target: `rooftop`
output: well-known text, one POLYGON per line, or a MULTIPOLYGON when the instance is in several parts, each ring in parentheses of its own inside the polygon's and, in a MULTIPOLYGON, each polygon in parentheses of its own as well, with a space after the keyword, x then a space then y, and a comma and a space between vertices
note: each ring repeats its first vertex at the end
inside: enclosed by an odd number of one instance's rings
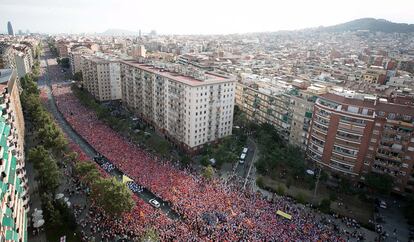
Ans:
POLYGON ((187 85, 194 86, 200 86, 204 85, 225 83, 230 82, 234 82, 235 79, 216 73, 210 72, 203 72, 198 75, 194 73, 190 74, 191 73, 186 74, 180 71, 182 67, 182 69, 186 69, 191 70, 184 66, 174 65, 174 67, 178 68, 177 71, 174 71, 169 68, 165 68, 146 63, 142 63, 138 61, 127 60, 120 62, 144 70, 176 81, 187 85))
POLYGON ((343 96, 331 93, 327 93, 320 96, 321 98, 333 101, 338 103, 343 104, 361 107, 369 108, 373 109, 378 112, 380 111, 388 113, 397 113, 405 115, 409 115, 414 117, 414 107, 410 105, 406 105, 388 102, 386 99, 382 98, 378 99, 372 96, 367 96, 362 99, 343 96))
POLYGON ((6 83, 11 79, 13 72, 13 70, 11 69, 0 69, 0 84, 2 84, 6 83))

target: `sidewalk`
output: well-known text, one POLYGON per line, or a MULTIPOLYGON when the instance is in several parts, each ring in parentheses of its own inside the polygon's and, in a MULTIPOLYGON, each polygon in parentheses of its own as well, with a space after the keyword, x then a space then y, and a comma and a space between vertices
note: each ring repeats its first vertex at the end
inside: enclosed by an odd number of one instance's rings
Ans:
POLYGON ((41 202, 40 195, 38 191, 38 184, 36 180, 35 179, 35 171, 32 163, 26 162, 26 169, 29 185, 30 183, 29 195, 30 193, 30 210, 27 215, 28 241, 39 242, 47 242, 46 236, 45 232, 41 232, 40 234, 34 236, 32 232, 32 228, 31 215, 33 212, 35 208, 40 209, 41 209, 41 202))

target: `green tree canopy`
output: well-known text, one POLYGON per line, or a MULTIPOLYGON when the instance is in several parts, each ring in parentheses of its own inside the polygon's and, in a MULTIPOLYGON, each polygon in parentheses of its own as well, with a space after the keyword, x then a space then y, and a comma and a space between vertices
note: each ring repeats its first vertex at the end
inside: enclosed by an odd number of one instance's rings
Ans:
POLYGON ((76 72, 73 77, 74 80, 77 81, 82 81, 83 79, 82 72, 76 72))
POLYGON ((160 241, 159 235, 158 234, 156 230, 152 228, 150 228, 145 231, 140 240, 142 242, 156 242, 160 241))
POLYGON ((393 181, 392 177, 386 174, 382 174, 372 173, 372 172, 365 176, 365 181, 367 186, 376 191, 383 194, 389 194, 391 190, 393 185, 393 181))
POLYGON ((107 213, 111 215, 117 216, 123 213, 131 210, 135 204, 132 198, 132 193, 127 188, 124 184, 118 181, 114 178, 106 179, 102 178, 94 181, 92 187, 91 197, 96 203, 100 207, 107 213))
POLYGON ((42 187, 46 192, 53 193, 60 183, 60 173, 55 160, 51 157, 48 151, 42 146, 38 146, 29 150, 28 157, 28 161, 33 162, 34 166, 38 171, 39 179, 42 187))
POLYGON ((208 167, 204 167, 202 174, 204 178, 208 179, 206 180, 211 180, 213 177, 215 172, 213 167, 210 165, 206 166, 208 167))
POLYGON ((91 162, 77 162, 75 166, 75 171, 79 177, 83 180, 88 184, 94 184, 92 183, 100 178, 100 174, 99 171, 93 162, 89 161, 91 162))

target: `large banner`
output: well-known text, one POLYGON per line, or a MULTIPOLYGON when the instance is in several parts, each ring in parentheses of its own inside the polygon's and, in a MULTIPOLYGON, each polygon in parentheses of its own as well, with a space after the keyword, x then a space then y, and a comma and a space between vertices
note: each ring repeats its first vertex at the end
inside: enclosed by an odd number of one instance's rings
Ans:
POLYGON ((291 215, 284 212, 280 210, 277 210, 276 214, 281 216, 287 219, 291 220, 292 218, 292 216, 291 215))

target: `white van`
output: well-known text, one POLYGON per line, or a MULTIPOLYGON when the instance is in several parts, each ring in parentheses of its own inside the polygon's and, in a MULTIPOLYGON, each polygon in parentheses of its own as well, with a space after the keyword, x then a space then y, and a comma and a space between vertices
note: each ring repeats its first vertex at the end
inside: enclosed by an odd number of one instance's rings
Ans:
POLYGON ((150 199, 149 202, 153 207, 158 208, 160 207, 160 203, 155 199, 150 199))
POLYGON ((244 148, 243 149, 242 153, 245 154, 247 154, 248 150, 248 148, 246 147, 244 148))

